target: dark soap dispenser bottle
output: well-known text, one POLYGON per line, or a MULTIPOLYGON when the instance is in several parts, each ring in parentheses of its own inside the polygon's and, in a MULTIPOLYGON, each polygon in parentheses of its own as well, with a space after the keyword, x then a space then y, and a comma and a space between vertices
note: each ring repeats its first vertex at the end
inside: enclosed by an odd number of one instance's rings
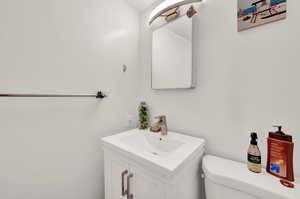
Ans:
POLYGON ((250 145, 248 149, 248 169, 253 172, 257 173, 261 173, 262 172, 261 157, 261 153, 257 145, 257 141, 258 137, 257 138, 257 133, 253 132, 252 134, 251 132, 251 140, 250 145))

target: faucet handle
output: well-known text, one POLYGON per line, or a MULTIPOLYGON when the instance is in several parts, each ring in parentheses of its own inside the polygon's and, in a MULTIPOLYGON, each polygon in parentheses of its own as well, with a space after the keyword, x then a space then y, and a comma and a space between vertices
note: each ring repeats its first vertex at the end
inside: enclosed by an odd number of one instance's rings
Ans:
POLYGON ((159 121, 166 121, 166 116, 164 115, 159 115, 161 116, 156 116, 155 119, 159 119, 159 121))
POLYGON ((168 133, 168 129, 166 117, 165 115, 163 115, 155 117, 155 118, 159 119, 158 123, 157 123, 161 128, 161 134, 163 135, 167 135, 168 133))

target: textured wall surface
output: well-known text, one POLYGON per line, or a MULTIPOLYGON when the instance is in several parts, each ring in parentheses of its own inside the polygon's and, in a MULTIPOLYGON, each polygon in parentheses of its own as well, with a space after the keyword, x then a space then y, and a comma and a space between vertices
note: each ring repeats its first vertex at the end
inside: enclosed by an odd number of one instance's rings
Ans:
POLYGON ((102 0, 51 0, 47 1, 35 0, 1 0, 0 8, 0 92, 68 93, 93 93, 100 89, 107 92, 109 97, 102 101, 86 98, 64 99, 60 98, 28 99, 20 98, 14 99, 0 98, 0 198, 7 199, 104 199, 103 160, 100 138, 104 136, 124 130, 128 128, 128 115, 136 114, 138 87, 138 52, 139 20, 138 13, 123 0, 106 1, 102 0), (129 66, 126 74, 122 72, 122 64, 129 66))

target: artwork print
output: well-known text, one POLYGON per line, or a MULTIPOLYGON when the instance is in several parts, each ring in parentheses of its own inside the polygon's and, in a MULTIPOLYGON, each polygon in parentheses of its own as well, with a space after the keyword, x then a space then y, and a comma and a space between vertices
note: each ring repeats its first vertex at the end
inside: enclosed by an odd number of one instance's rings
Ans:
POLYGON ((238 10, 237 14, 238 22, 238 31, 240 31, 244 30, 265 24, 284 19, 286 18, 287 8, 287 0, 238 0, 238 10))

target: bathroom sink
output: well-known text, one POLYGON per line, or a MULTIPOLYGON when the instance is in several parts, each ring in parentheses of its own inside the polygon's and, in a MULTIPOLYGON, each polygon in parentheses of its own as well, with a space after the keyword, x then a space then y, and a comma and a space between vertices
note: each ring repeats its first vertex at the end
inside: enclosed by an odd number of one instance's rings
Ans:
POLYGON ((155 166, 167 172, 174 172, 181 167, 182 167, 190 160, 200 155, 204 152, 204 147, 205 141, 202 139, 189 136, 173 132, 169 132, 167 136, 163 136, 159 133, 154 133, 147 130, 143 130, 136 129, 128 131, 119 134, 103 138, 102 141, 105 147, 109 147, 116 150, 141 163, 148 164, 155 166))
POLYGON ((174 139, 169 136, 160 136, 159 134, 149 133, 137 133, 139 134, 135 134, 127 136, 121 139, 121 142, 128 145, 133 147, 137 150, 144 150, 144 151, 152 154, 158 156, 166 157, 170 155, 180 148, 184 143, 184 142, 174 139))

